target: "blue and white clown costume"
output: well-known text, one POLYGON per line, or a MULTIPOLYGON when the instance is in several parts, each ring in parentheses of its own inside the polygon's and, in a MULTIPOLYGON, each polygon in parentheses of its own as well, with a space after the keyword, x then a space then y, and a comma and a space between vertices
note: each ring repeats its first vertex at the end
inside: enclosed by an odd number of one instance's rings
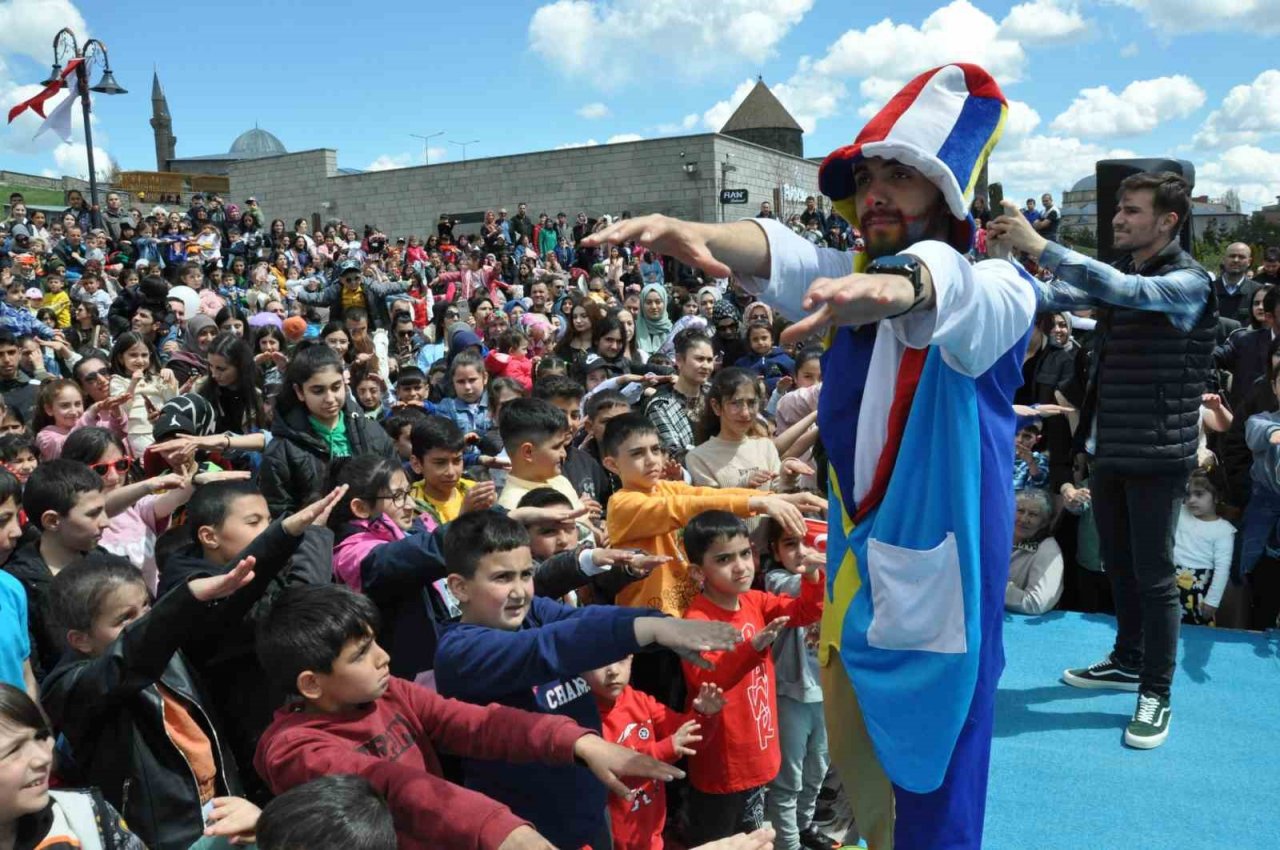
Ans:
MULTIPOLYGON (((954 218, 950 241, 921 241, 904 250, 930 270, 936 306, 862 327, 837 329, 828 341, 818 422, 829 459, 831 509, 826 606, 819 649, 831 755, 850 794, 858 827, 873 849, 981 848, 995 689, 1003 666, 1002 621, 1014 508, 1011 482, 1015 417, 1011 407, 1036 310, 1035 290, 1025 270, 1003 259, 970 264, 965 256, 973 234, 967 204, 984 160, 999 136, 1006 112, 1003 96, 986 71, 971 65, 951 65, 925 72, 876 115, 853 145, 834 152, 824 163, 819 183, 839 213, 857 225, 851 170, 862 157, 890 158, 914 167, 938 185, 954 218)), ((865 256, 816 247, 773 220, 756 220, 770 242, 770 277, 743 283, 793 322, 806 315, 800 301, 815 278, 845 276, 865 266, 865 256)))

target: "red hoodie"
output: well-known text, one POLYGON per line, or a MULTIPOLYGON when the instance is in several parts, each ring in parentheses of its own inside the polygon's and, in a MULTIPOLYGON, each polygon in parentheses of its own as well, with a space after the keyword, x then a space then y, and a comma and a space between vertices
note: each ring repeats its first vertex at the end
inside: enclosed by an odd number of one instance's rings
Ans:
POLYGON ((756 788, 774 780, 781 764, 777 724, 776 676, 771 651, 756 652, 750 639, 769 622, 781 616, 790 616, 789 626, 806 626, 821 619, 825 582, 802 580, 799 598, 751 590, 740 595, 738 611, 727 611, 700 594, 689 605, 685 618, 729 622, 739 629, 744 639, 733 651, 703 654, 716 665, 711 671, 681 662, 691 699, 705 681, 715 683, 724 690, 726 701, 718 723, 707 725, 695 756, 689 758, 689 783, 703 793, 724 794, 756 788))
MULTIPOLYGON (((703 736, 709 719, 701 715, 677 713, 650 696, 634 689, 628 685, 611 706, 597 697, 597 703, 602 719, 602 734, 605 739, 666 762, 677 762, 673 735, 689 719, 696 719, 703 724, 703 736)), ((666 811, 665 784, 648 779, 642 784, 629 786, 640 790, 634 800, 626 800, 615 795, 609 796, 609 809, 615 850, 662 850, 666 811)))
POLYGON ((368 779, 388 801, 396 826, 400 849, 421 850, 441 847, 494 850, 518 827, 527 823, 497 801, 444 780, 435 750, 444 749, 464 756, 513 762, 543 761, 553 764, 572 764, 574 742, 590 733, 562 715, 539 715, 498 705, 478 706, 442 697, 436 693, 393 677, 385 694, 371 705, 340 714, 309 713, 297 705, 281 708, 259 742, 253 764, 275 795, 323 775, 356 774, 368 779))

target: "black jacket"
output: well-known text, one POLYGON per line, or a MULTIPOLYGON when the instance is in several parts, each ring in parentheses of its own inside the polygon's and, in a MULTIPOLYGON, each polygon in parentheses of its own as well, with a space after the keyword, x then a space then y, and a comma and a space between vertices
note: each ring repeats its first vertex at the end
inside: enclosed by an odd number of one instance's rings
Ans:
MULTIPOLYGON (((1189 332, 1177 329, 1164 313, 1112 306, 1100 307, 1092 370, 1076 440, 1086 439, 1096 420, 1095 469, 1124 475, 1183 475, 1195 466, 1200 430, 1201 397, 1211 385, 1218 313, 1210 280, 1205 280, 1206 306, 1189 332)), ((1200 266, 1174 240, 1139 269, 1132 269, 1129 257, 1118 268, 1127 273, 1154 276, 1200 266)))
POLYGON ((31 653, 31 665, 37 681, 42 681, 47 673, 55 667, 66 646, 64 636, 51 621, 49 608, 53 577, 39 550, 39 538, 32 541, 16 550, 3 568, 21 582, 27 594, 28 625, 31 653))
POLYGON ((129 625, 101 658, 68 655, 42 685, 41 700, 54 726, 66 737, 83 781, 98 787, 150 849, 185 850, 200 837, 204 827, 198 790, 186 758, 167 735, 162 697, 156 682, 181 699, 213 744, 218 771, 217 795, 241 794, 237 767, 211 716, 206 697, 179 649, 212 620, 215 607, 196 601, 185 584, 159 600, 149 614, 129 625))
POLYGON ((32 420, 35 403, 40 383, 25 379, 25 375, 19 371, 19 378, 12 380, 0 380, 0 394, 3 394, 4 402, 7 407, 19 410, 24 421, 29 426, 32 420))
MULTIPOLYGON (((410 283, 406 281, 381 283, 367 278, 362 281, 362 291, 371 328, 387 328, 389 324, 388 305, 388 297, 408 291, 410 283)), ((300 304, 330 308, 330 318, 334 321, 342 321, 344 317, 344 307, 342 297, 342 283, 335 279, 317 291, 299 290, 295 295, 300 304)))
MULTIPOLYGON (((329 479, 331 458, 329 448, 311 428, 305 408, 297 405, 282 415, 277 414, 272 428, 273 440, 266 448, 258 474, 258 483, 273 517, 292 511, 320 497, 325 491, 329 479)), ((348 410, 343 411, 352 458, 371 453, 398 460, 395 446, 378 424, 348 410)))
POLYGON ((1271 328, 1261 328, 1256 330, 1240 331, 1230 336, 1224 344, 1215 347, 1214 358, 1218 367, 1230 372, 1233 377, 1229 399, 1231 408, 1235 409, 1239 407, 1257 379, 1267 374, 1268 352, 1272 339, 1271 328))
POLYGON ((131 827, 152 850, 185 850, 201 836, 203 825, 199 795, 186 760, 168 736, 164 723, 162 698, 157 683, 183 700, 212 743, 218 768, 218 796, 244 794, 234 756, 194 667, 207 664, 220 653, 226 636, 242 629, 244 620, 276 582, 299 538, 290 538, 278 522, 254 539, 241 555, 256 557, 255 576, 251 584, 213 605, 196 601, 183 581, 159 599, 149 613, 125 628, 103 656, 91 658, 68 652, 42 685, 41 700, 54 725, 66 738, 82 780, 101 789, 107 800, 123 814, 131 827))
MULTIPOLYGON (((268 677, 259 664, 255 649, 255 624, 283 589, 296 585, 329 584, 332 580, 333 533, 325 527, 308 526, 301 538, 288 535, 277 520, 254 544, 258 559, 287 565, 265 586, 263 594, 240 622, 229 623, 207 656, 193 657, 193 664, 205 682, 217 716, 222 720, 225 742, 239 764, 251 764, 259 737, 269 724, 276 709, 284 704, 289 693, 268 677)), ((225 568, 205 559, 199 545, 193 542, 171 554, 160 569, 159 596, 196 578, 224 573, 240 559, 238 554, 225 568)), ((250 797, 266 798, 266 787, 251 773, 242 777, 250 797)))
POLYGON ((1223 281, 1221 273, 1213 281, 1214 292, 1218 302, 1220 316, 1233 319, 1246 325, 1250 322, 1253 297, 1262 284, 1253 279, 1246 277, 1241 281, 1234 294, 1228 291, 1223 281))

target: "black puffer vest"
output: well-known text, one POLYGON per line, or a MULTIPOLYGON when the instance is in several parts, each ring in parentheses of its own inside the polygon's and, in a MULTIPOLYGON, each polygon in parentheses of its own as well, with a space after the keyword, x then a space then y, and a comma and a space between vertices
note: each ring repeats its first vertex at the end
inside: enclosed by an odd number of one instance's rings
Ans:
MULTIPOLYGON (((1095 467, 1101 471, 1130 475, 1176 474, 1194 469, 1198 444, 1201 398, 1210 384, 1217 327, 1217 306, 1210 279, 1206 273, 1206 306, 1191 331, 1178 330, 1164 313, 1112 306, 1100 309, 1090 380, 1081 422, 1096 424, 1095 467)), ((1180 269, 1201 267, 1175 240, 1136 271, 1143 276, 1158 276, 1180 269)), ((1127 273, 1136 273, 1129 259, 1116 266, 1127 273)), ((1088 426, 1081 429, 1081 436, 1089 436, 1088 426)))

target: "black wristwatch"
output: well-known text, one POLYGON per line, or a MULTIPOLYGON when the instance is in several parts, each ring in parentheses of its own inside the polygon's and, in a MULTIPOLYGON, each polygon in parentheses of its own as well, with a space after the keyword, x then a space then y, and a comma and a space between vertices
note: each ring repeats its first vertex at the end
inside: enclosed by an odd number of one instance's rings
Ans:
POLYGON ((913 301, 910 307, 900 313, 886 318, 896 318, 912 311, 922 302, 923 286, 920 263, 915 257, 908 255, 889 255, 874 259, 866 269, 866 274, 884 274, 900 276, 909 280, 913 289, 913 301))

